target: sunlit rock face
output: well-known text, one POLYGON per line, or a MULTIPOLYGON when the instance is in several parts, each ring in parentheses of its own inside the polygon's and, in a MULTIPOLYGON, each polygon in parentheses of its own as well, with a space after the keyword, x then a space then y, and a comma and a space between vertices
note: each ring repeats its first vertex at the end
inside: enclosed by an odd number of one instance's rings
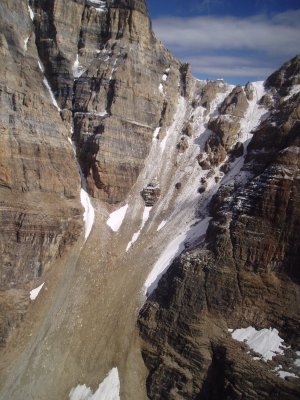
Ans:
MULTIPOLYGON (((210 202, 210 213, 212 217, 204 243, 184 253, 176 259, 140 312, 139 325, 142 338, 144 360, 149 369, 148 384, 149 399, 167 398, 202 399, 266 399, 273 393, 284 399, 296 399, 300 394, 299 373, 294 362, 299 344, 300 311, 298 302, 300 277, 299 272, 299 218, 300 214, 299 179, 300 146, 299 137, 299 57, 295 57, 265 82, 266 91, 260 102, 267 111, 254 131, 247 147, 245 162, 240 174, 221 186, 210 202), (260 329, 276 327, 291 348, 291 353, 284 351, 285 356, 277 356, 269 366, 253 353, 249 353, 244 345, 233 340, 227 330, 250 326, 260 329), (280 363, 284 363, 287 373, 275 373, 283 368, 280 363), (291 376, 287 381, 281 376, 291 376)), ((220 107, 220 115, 210 120, 208 126, 213 132, 206 145, 208 157, 202 154, 198 160, 208 169, 225 161, 230 166, 232 159, 230 148, 238 140, 242 127, 240 116, 247 114, 248 102, 252 98, 240 88, 233 90, 220 107)))
MULTIPOLYGON (((50 8, 47 2, 34 2, 33 6, 36 13, 35 24, 39 54, 46 67, 46 74, 49 78, 60 106, 71 111, 74 125, 74 133, 73 138, 76 142, 79 160, 88 181, 88 190, 95 197, 115 204, 123 200, 136 180, 143 166, 150 149, 153 132, 160 125, 162 135, 166 126, 170 124, 178 98, 183 88, 186 71, 182 71, 182 66, 154 37, 144 1, 118 1, 98 2, 94 1, 80 2, 70 1, 67 6, 63 0, 55 0, 50 8)), ((72 118, 65 111, 65 118, 72 118)))
POLYGON ((81 208, 78 198, 80 183, 79 175, 73 172, 77 169, 72 148, 67 139, 70 130, 65 126, 45 84, 44 75, 40 68, 34 33, 27 3, 18 1, 2 1, 0 7, 0 29, 1 33, 0 42, 1 63, 0 68, 0 199, 1 206, 0 211, 1 232, 0 247, 0 287, 1 345, 5 340, 7 333, 22 317, 25 312, 29 298, 23 290, 46 271, 54 260, 62 255, 71 243, 77 240, 81 232, 81 208))
POLYGON ((299 398, 299 369, 296 364, 296 353, 299 349, 299 213, 299 55, 269 77, 265 83, 250 83, 243 87, 233 87, 222 81, 199 81, 192 77, 190 67, 174 58, 153 35, 145 1, 123 0, 32 0, 28 1, 3 0, 0 5, 0 226, 0 345, 6 353, 1 362, 0 391, 8 398, 21 399, 36 390, 41 399, 67 398, 81 391, 90 397, 109 370, 120 372, 121 398, 133 400, 136 387, 150 399, 220 400, 265 399, 295 400, 299 398), (286 346, 283 353, 266 363, 239 341, 233 341, 242 328, 250 332, 278 332, 278 340, 286 346), (95 228, 90 237, 83 229, 80 193, 89 207, 94 200, 95 228), (40 288, 46 302, 28 307, 31 292, 40 288), (136 327, 137 310, 141 305, 141 290, 149 295, 138 316, 139 339, 136 327), (139 352, 140 341, 148 377, 138 375, 144 366, 139 352), (161 267, 160 262, 169 270, 151 272, 151 265, 161 267), (15 343, 15 360, 5 349, 15 343), (50 284, 42 279, 52 270, 50 284), (14 343, 9 340, 14 330, 18 336, 14 343), (37 317, 28 322, 26 315, 37 317), (54 270, 59 259, 61 269, 54 270), (71 139, 76 149, 77 165, 71 139), (78 168, 82 173, 82 190, 78 168), (286 368, 278 375, 279 367, 286 368))

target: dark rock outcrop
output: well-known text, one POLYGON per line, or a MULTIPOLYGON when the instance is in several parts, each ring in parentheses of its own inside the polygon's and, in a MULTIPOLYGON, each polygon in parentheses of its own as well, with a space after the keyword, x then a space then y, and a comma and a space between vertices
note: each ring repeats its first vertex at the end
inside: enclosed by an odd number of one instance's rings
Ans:
POLYGON ((161 194, 161 190, 159 186, 156 182, 154 182, 149 184, 142 190, 141 195, 143 197, 145 204, 146 207, 152 207, 158 200, 161 194))

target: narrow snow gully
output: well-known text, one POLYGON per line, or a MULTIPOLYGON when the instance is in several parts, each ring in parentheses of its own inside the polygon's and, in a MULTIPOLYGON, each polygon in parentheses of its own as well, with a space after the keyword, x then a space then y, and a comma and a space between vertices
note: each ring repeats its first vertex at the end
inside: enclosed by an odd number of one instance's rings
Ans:
MULTIPOLYGON (((76 160, 77 164, 79 173, 81 178, 81 186, 80 197, 81 203, 84 208, 83 220, 85 225, 85 240, 87 240, 91 232, 94 223, 95 217, 95 211, 93 207, 89 196, 87 190, 87 182, 79 163, 77 159, 76 160)), ((75 157, 76 157, 76 148, 74 142, 70 139, 72 138, 68 138, 69 142, 72 146, 75 157)))

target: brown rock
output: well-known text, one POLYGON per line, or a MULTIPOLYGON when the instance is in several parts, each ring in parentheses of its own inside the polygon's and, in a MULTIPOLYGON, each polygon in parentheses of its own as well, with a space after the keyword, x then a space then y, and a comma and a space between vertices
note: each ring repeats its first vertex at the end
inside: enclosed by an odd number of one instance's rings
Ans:
POLYGON ((147 187, 142 190, 141 194, 145 202, 145 206, 150 207, 154 206, 154 205, 157 201, 159 198, 161 194, 161 190, 156 182, 154 182, 149 184, 148 183, 147 187))

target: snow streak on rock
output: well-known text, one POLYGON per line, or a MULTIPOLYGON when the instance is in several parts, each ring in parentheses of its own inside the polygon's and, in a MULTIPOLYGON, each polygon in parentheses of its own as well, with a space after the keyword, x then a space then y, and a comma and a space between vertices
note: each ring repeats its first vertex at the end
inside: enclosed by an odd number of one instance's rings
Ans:
POLYGON ((43 82, 47 89, 50 95, 52 102, 52 104, 56 107, 59 112, 61 111, 60 107, 58 105, 54 95, 52 91, 49 83, 47 79, 44 76, 43 82))
POLYGON ((159 280, 164 273, 165 273, 172 262, 185 248, 185 243, 188 242, 190 243, 197 239, 197 241, 200 237, 205 235, 211 218, 207 217, 199 223, 192 227, 188 227, 186 231, 182 233, 177 237, 169 243, 155 264, 144 285, 144 290, 146 295, 148 296, 156 289, 159 280))
POLYGON ((149 218, 150 212, 152 208, 153 207, 145 207, 144 210, 142 219, 142 223, 140 228, 138 232, 134 233, 132 238, 130 242, 128 244, 126 248, 126 252, 128 252, 130 248, 137 240, 144 226, 149 218))
POLYGON ((34 13, 31 7, 28 5, 28 9, 31 21, 32 20, 33 22, 34 18, 34 13))
POLYGON ((119 376, 117 368, 113 368, 104 380, 99 386, 96 392, 93 394, 90 388, 85 385, 78 385, 76 388, 72 389, 69 395, 69 400, 120 400, 120 383, 119 376))

